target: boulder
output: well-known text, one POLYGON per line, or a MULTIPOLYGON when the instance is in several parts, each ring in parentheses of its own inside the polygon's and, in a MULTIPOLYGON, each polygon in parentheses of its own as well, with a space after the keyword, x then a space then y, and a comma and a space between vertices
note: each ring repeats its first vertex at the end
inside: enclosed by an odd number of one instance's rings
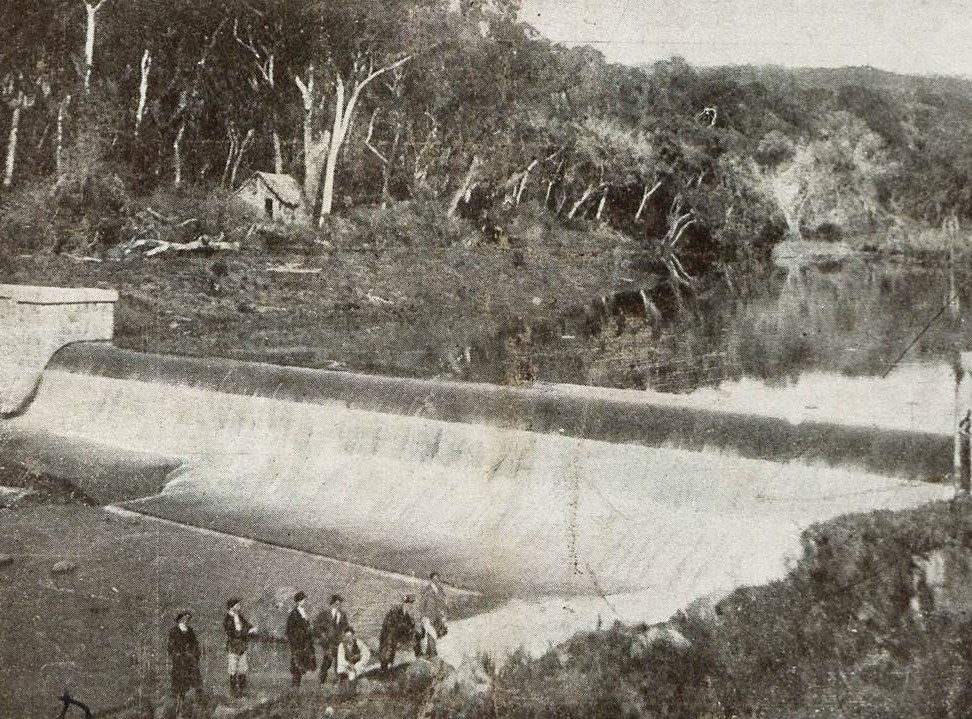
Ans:
POLYGON ((456 694, 465 697, 487 694, 492 686, 492 678, 486 668, 481 661, 472 658, 466 657, 455 670, 449 673, 443 680, 439 686, 438 692, 448 694, 456 694))
POLYGON ((632 659, 641 659, 646 657, 652 648, 659 646, 665 646, 672 649, 683 650, 691 648, 692 644, 679 630, 669 624, 659 624, 650 626, 644 628, 635 635, 632 641, 630 652, 632 659))
POLYGON ((51 573, 57 575, 61 575, 70 573, 76 571, 77 567, 77 564, 68 560, 61 560, 54 564, 51 569, 51 573))
POLYGON ((404 675, 408 680, 416 680, 429 681, 440 672, 445 664, 438 658, 427 659, 423 658, 417 658, 407 666, 404 675))
POLYGON ((911 605, 925 611, 958 616, 972 616, 972 549, 954 546, 935 549, 926 554, 912 557, 912 589, 911 605))
POLYGON ((417 658, 406 666, 400 677, 400 682, 403 690, 412 692, 425 691, 441 673, 445 673, 445 665, 440 659, 429 660, 421 658, 417 658))

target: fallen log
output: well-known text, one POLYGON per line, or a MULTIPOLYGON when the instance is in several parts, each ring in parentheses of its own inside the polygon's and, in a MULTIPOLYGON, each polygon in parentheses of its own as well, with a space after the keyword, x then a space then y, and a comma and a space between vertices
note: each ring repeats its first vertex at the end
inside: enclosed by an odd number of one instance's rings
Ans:
MULTIPOLYGON (((216 250, 227 251, 238 251, 241 245, 237 242, 227 242, 221 239, 225 236, 221 233, 214 239, 204 234, 195 240, 184 243, 161 241, 153 241, 159 244, 144 253, 146 257, 155 256, 169 251, 178 252, 186 252, 216 250)), ((131 246, 133 250, 142 243, 149 244, 153 240, 139 240, 131 246)))

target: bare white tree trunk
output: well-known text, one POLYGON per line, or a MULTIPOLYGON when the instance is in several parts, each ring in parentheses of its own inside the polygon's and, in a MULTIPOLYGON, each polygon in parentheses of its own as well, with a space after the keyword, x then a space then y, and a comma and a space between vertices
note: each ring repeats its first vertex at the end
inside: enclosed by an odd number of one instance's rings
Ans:
POLYGON ((251 128, 247 133, 243 140, 239 144, 236 151, 236 155, 230 175, 229 180, 229 189, 232 190, 235 186, 235 179, 242 160, 249 146, 252 142, 254 137, 254 130, 251 128))
POLYGON ((640 219, 649 200, 662 185, 662 181, 658 181, 649 189, 648 185, 645 185, 645 187, 642 198, 635 216, 635 222, 640 219))
POLYGON ((182 167, 181 144, 186 127, 186 122, 182 121, 173 143, 174 179, 174 187, 180 187, 182 182, 182 167))
POLYGON ((56 122, 55 153, 55 164, 57 179, 60 180, 64 173, 64 160, 63 156, 64 136, 64 121, 67 108, 71 101, 71 95, 67 94, 59 104, 56 122))
POLYGON ((230 170, 232 166, 238 144, 238 135, 234 127, 231 126, 227 131, 227 135, 230 143, 220 182, 220 186, 225 188, 229 180, 230 170))
POLYGON ((330 145, 331 133, 326 131, 319 137, 315 137, 314 126, 314 113, 317 100, 315 92, 314 69, 312 65, 308 70, 306 82, 296 75, 295 81, 301 94, 304 111, 303 123, 304 173, 303 189, 309 213, 314 213, 319 197, 320 180, 327 149, 330 145))
POLYGON ((389 162, 386 163, 383 169, 382 188, 382 200, 381 205, 382 209, 387 208, 391 201, 391 185, 392 175, 395 165, 395 159, 398 153, 401 138, 402 124, 400 120, 396 119, 395 124, 395 128, 390 151, 389 162))
POLYGON ((588 184, 580 198, 572 206, 567 215, 568 219, 573 219, 578 211, 594 192, 595 188, 593 184, 588 184))
POLYGON ((481 161, 479 155, 474 155, 471 161, 463 182, 454 194, 449 206, 447 213, 449 217, 454 216, 459 204, 463 199, 468 197, 475 183, 475 179, 481 165, 481 161))
POLYGON ((395 70, 403 65, 411 59, 411 54, 376 70, 370 71, 360 82, 356 79, 346 103, 344 82, 340 74, 336 74, 336 85, 333 128, 324 171, 324 184, 321 199, 321 206, 319 224, 323 223, 324 216, 332 212, 335 177, 338 157, 348 134, 361 93, 368 85, 384 73, 395 70))
POLYGON ((599 221, 601 220, 603 211, 606 204, 607 199, 608 195, 608 190, 606 187, 600 201, 596 213, 595 219, 599 221))
POLYGON ((519 183, 514 202, 515 207, 519 205, 531 172, 535 168, 539 161, 535 158, 524 171, 519 183))
POLYGON ((283 156, 280 137, 275 123, 271 133, 274 167, 274 172, 281 175, 284 171, 283 156))
POLYGON ((94 55, 94 48, 96 21, 96 14, 106 0, 99 0, 95 4, 89 0, 83 0, 86 8, 87 17, 85 49, 84 88, 86 94, 90 91, 90 83, 93 65, 94 55))
POLYGON ((139 137, 140 128, 143 121, 146 106, 149 77, 150 70, 152 62, 150 51, 146 49, 143 54, 141 62, 141 69, 139 89, 139 98, 137 106, 136 113, 134 133, 135 137, 139 137))
POLYGON ((13 106, 7 146, 5 168, 3 180, 3 187, 11 187, 15 165, 16 152, 18 137, 20 117, 23 107, 23 93, 21 93, 17 101, 13 106))
POLYGON ((321 205, 319 223, 323 223, 324 216, 329 215, 332 210, 335 175, 338 155, 344 138, 342 137, 344 102, 344 84, 339 74, 336 83, 335 103, 333 125, 330 144, 329 144, 324 172, 324 181, 321 199, 321 205))

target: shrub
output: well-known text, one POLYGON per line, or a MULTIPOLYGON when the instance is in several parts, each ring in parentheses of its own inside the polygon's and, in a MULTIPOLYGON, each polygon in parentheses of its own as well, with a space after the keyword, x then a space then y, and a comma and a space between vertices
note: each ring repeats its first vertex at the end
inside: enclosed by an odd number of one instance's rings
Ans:
POLYGON ((377 253, 396 247, 448 247, 461 243, 468 245, 476 244, 479 236, 475 229, 462 219, 447 216, 445 210, 438 202, 413 200, 392 204, 385 208, 361 208, 352 213, 350 218, 353 228, 342 240, 348 245, 355 248, 371 249, 377 253))

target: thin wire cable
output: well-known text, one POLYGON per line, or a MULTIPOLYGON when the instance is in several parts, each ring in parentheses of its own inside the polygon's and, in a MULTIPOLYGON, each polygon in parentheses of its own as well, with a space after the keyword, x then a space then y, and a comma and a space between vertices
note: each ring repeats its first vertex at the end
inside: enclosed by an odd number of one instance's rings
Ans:
POLYGON ((905 348, 900 355, 896 358, 882 375, 882 379, 887 377, 894 368, 904 357, 908 352, 921 338, 947 309, 958 299, 958 292, 956 292, 946 301, 938 312, 926 324, 923 328, 905 348))

